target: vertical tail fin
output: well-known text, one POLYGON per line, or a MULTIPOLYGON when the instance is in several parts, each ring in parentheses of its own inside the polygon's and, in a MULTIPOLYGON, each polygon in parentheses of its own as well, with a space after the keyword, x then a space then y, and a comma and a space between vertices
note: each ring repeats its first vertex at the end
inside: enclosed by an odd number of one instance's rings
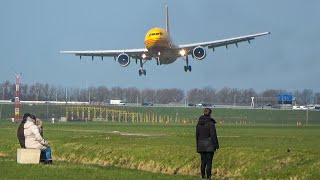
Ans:
POLYGON ((166 1, 166 30, 168 33, 169 35, 169 18, 168 5, 168 1, 166 1))

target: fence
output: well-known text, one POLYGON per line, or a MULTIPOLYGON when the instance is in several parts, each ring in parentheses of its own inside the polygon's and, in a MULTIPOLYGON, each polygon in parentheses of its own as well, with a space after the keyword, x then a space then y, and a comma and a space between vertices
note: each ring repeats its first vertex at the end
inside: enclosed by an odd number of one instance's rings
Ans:
POLYGON ((151 123, 176 123, 181 121, 177 118, 179 117, 162 116, 155 113, 144 113, 130 112, 125 110, 113 109, 108 107, 86 106, 69 106, 65 107, 66 116, 67 120, 75 120, 96 121, 119 122, 130 122, 134 123, 138 122, 151 123))

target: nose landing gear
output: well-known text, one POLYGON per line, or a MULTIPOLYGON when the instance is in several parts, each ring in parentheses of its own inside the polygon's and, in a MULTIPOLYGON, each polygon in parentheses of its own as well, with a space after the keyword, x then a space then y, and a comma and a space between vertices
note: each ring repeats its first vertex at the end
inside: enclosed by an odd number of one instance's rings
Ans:
POLYGON ((190 73, 192 69, 190 65, 186 66, 184 66, 184 68, 185 72, 190 71, 190 73))
POLYGON ((140 69, 139 72, 139 76, 145 75, 144 76, 146 75, 146 70, 144 69, 140 69))

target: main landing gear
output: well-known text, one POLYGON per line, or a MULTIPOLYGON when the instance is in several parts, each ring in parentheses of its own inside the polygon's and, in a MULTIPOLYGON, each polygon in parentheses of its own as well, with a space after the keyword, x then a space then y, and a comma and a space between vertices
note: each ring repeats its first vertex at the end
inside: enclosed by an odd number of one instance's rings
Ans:
POLYGON ((189 66, 188 56, 187 54, 185 61, 186 59, 186 66, 184 66, 184 70, 185 72, 190 71, 190 73, 192 69, 190 65, 189 66))
POLYGON ((146 75, 146 71, 143 67, 143 66, 146 61, 145 59, 144 63, 142 59, 140 59, 140 65, 141 69, 139 71, 139 76, 145 75, 144 76, 146 75))

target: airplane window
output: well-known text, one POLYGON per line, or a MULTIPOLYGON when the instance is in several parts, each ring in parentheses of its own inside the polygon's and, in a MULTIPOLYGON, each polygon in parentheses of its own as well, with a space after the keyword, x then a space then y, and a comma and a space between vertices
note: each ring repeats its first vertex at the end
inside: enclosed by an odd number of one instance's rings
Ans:
POLYGON ((152 35, 155 35, 155 33, 152 33, 152 35))
POLYGON ((156 33, 156 35, 159 35, 159 33, 156 33))
POLYGON ((163 35, 162 31, 161 33, 160 31, 160 35, 163 35))

